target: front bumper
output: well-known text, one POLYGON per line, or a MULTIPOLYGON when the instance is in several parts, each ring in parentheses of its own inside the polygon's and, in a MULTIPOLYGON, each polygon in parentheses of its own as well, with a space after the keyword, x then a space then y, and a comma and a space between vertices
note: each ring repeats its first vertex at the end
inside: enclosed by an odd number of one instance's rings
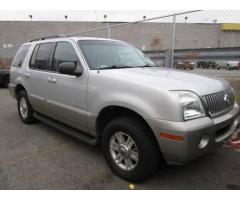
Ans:
POLYGON ((149 123, 154 133, 163 155, 167 163, 174 164, 183 164, 203 155, 213 152, 213 151, 232 135, 236 128, 238 123, 237 116, 239 108, 236 102, 232 110, 224 115, 212 119, 208 117, 199 118, 197 119, 184 122, 177 122, 162 120, 154 119, 148 120, 149 123), (183 141, 177 141, 166 139, 160 137, 160 133, 168 133, 174 135, 183 136, 183 141))

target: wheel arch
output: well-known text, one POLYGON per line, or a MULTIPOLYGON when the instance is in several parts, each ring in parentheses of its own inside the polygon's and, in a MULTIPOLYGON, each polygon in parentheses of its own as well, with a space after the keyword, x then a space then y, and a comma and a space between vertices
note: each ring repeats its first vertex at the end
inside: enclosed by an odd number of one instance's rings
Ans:
POLYGON ((14 90, 16 98, 18 97, 19 92, 23 90, 24 91, 26 91, 25 87, 21 84, 17 84, 15 88, 15 92, 14 90))
POLYGON ((149 136, 152 140, 155 143, 152 145, 156 145, 157 153, 163 160, 165 163, 165 160, 163 154, 153 130, 150 125, 144 117, 137 112, 131 109, 125 107, 119 106, 114 106, 108 106, 102 109, 99 114, 96 120, 96 132, 98 136, 98 137, 102 137, 102 136, 104 129, 107 125, 109 123, 113 120, 118 118, 119 117, 125 117, 123 116, 129 117, 133 117, 137 119, 141 125, 144 125, 150 132, 149 136))
POLYGON ((103 133, 104 129, 107 125, 109 123, 113 120, 119 117, 123 117, 124 116, 129 117, 133 117, 140 121, 141 121, 142 124, 148 128, 151 132, 152 133, 150 137, 153 137, 156 142, 157 142, 155 135, 152 128, 151 127, 147 121, 142 115, 135 111, 129 108, 121 106, 113 105, 109 106, 107 106, 102 109, 97 117, 96 122, 96 132, 97 136, 101 137, 103 133))
POLYGON ((133 110, 122 106, 112 105, 111 106, 107 106, 101 109, 101 110, 98 115, 96 120, 96 124, 97 134, 100 135, 101 135, 104 129, 107 124, 108 123, 114 119, 124 116, 131 116, 141 120, 150 128, 150 127, 142 115, 141 115, 137 112, 133 110))

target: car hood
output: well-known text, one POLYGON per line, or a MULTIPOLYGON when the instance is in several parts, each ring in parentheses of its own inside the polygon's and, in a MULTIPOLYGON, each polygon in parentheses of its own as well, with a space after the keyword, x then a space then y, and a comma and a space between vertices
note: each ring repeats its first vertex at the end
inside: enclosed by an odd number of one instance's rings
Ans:
POLYGON ((231 87, 229 83, 221 78, 199 75, 183 71, 172 69, 166 69, 159 67, 151 67, 147 68, 133 68, 121 69, 105 70, 101 70, 103 71, 112 77, 117 77, 133 83, 136 82, 139 84, 146 85, 162 90, 187 90, 192 91, 196 93, 201 96, 214 93, 223 91, 228 89, 231 87))

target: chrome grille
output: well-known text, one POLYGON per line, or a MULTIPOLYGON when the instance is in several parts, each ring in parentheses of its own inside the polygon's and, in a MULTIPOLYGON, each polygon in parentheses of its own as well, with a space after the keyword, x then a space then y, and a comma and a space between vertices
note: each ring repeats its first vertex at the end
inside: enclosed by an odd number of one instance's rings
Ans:
POLYGON ((233 107, 234 103, 234 95, 232 90, 230 88, 229 90, 221 92, 208 95, 204 96, 203 98, 205 102, 208 113, 211 117, 216 117, 223 114, 227 112, 233 107))

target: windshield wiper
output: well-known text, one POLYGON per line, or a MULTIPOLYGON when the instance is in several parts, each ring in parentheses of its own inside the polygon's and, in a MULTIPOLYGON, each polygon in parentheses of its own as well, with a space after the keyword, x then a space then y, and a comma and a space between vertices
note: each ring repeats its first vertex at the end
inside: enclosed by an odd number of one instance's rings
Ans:
POLYGON ((131 68, 135 66, 120 65, 110 65, 112 66, 101 67, 103 68, 99 67, 98 70, 112 69, 126 68, 131 68))
POLYGON ((145 64, 147 65, 139 66, 138 65, 139 68, 150 67, 160 67, 158 65, 152 64, 145 64))
POLYGON ((141 66, 134 66, 120 65, 114 65, 103 67, 97 67, 97 70, 113 69, 117 69, 130 68, 137 68, 152 67, 158 67, 158 65, 148 64, 141 66))

